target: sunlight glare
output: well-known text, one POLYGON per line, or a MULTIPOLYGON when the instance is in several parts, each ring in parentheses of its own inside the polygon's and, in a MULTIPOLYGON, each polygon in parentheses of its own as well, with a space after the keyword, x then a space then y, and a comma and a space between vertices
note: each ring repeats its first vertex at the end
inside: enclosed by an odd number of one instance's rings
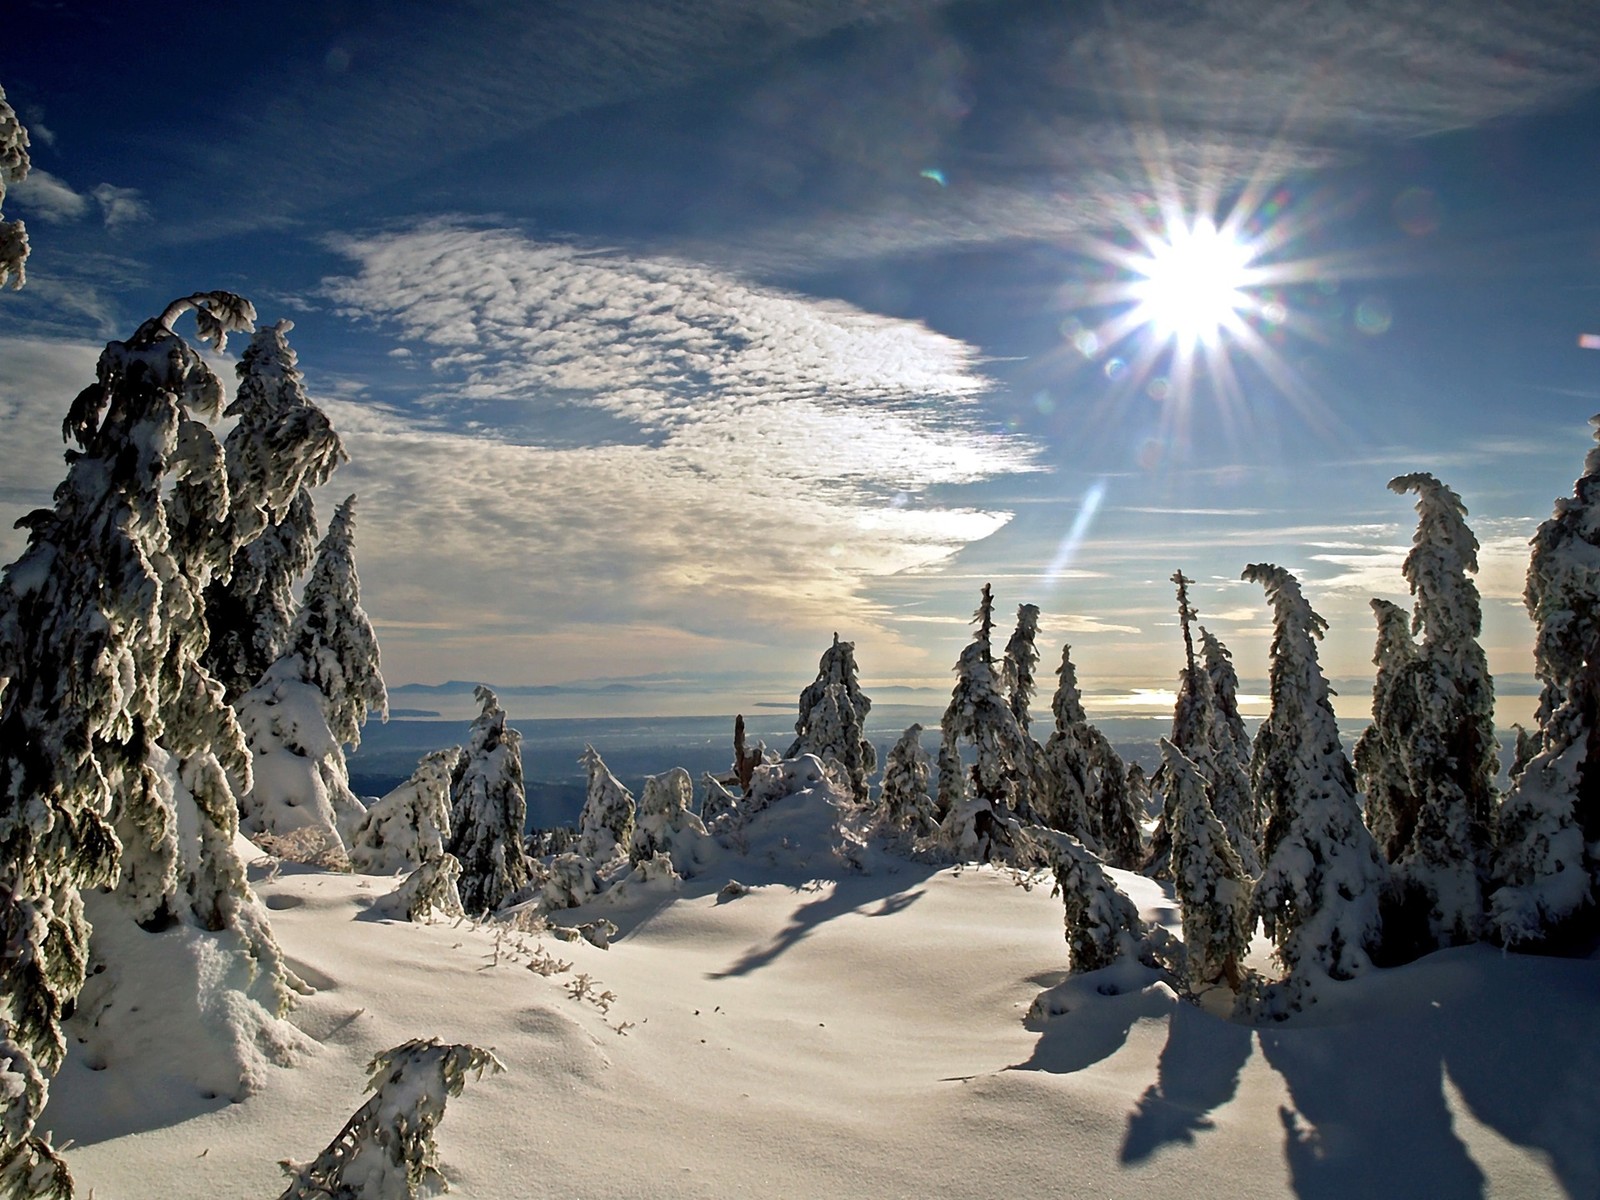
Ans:
POLYGON ((1165 239, 1152 242, 1149 257, 1135 265, 1142 277, 1131 289, 1140 304, 1139 320, 1183 345, 1216 346, 1221 330, 1236 323, 1236 314, 1250 303, 1243 289, 1247 282, 1252 248, 1221 231, 1211 219, 1201 216, 1190 227, 1180 223, 1169 229, 1165 239))

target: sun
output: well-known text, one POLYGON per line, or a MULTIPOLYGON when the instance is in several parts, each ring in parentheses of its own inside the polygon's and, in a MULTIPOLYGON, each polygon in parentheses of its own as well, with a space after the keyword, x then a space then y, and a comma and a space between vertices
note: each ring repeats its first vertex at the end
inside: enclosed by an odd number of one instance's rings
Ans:
POLYGON ((1197 344, 1212 350, 1217 346, 1225 329, 1237 330, 1240 324, 1239 314, 1251 306, 1250 286, 1253 246, 1220 229, 1212 219, 1201 216, 1189 222, 1177 221, 1147 245, 1147 254, 1128 263, 1136 277, 1127 290, 1136 304, 1130 320, 1137 325, 1150 328, 1159 338, 1175 341, 1182 349, 1191 349, 1197 344))

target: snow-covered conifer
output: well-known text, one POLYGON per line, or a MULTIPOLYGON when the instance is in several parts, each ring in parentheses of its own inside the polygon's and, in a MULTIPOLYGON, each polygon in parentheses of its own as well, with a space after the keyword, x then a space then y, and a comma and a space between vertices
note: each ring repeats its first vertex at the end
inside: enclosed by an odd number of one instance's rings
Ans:
POLYGON ((506 715, 492 689, 478 684, 474 693, 482 708, 471 728, 467 747, 459 763, 452 786, 451 839, 449 850, 461 863, 460 897, 469 914, 491 913, 506 905, 533 881, 523 846, 526 809, 519 732, 506 724, 506 715))
POLYGON ((1012 832, 1019 818, 1031 819, 1034 765, 1032 741, 1024 734, 997 689, 981 640, 967 644, 957 664, 958 679, 940 727, 946 752, 941 761, 959 762, 959 746, 964 742, 974 747, 975 761, 970 773, 971 795, 963 788, 959 802, 944 816, 936 837, 941 847, 961 858, 1013 860, 1020 851, 1012 832))
POLYGON ((1256 889, 1255 908, 1289 976, 1267 1007, 1288 1012, 1313 1002, 1321 979, 1348 979, 1368 968, 1380 932, 1378 900, 1385 873, 1372 837, 1361 819, 1353 772, 1342 746, 1315 644, 1327 625, 1305 600, 1295 576, 1274 564, 1254 564, 1244 569, 1243 579, 1262 584, 1273 609, 1274 629, 1269 677, 1271 711, 1258 732, 1253 760, 1254 790, 1267 812, 1264 871, 1256 889))
POLYGON ((1175 891, 1181 906, 1186 968, 1191 989, 1197 990, 1222 981, 1237 992, 1241 983, 1240 962, 1248 952, 1255 923, 1249 878, 1224 826, 1214 814, 1208 795, 1209 786, 1196 764, 1165 738, 1161 742, 1168 786, 1173 790, 1171 868, 1175 891))
MULTIPOLYGON (((1600 921, 1595 892, 1600 876, 1600 767, 1600 602, 1600 445, 1590 447, 1572 496, 1556 500, 1553 513, 1534 534, 1524 599, 1535 626, 1535 670, 1542 684, 1536 753, 1529 757, 1500 810, 1491 916, 1496 935, 1509 946, 1560 943, 1589 936, 1600 921)), ((1599 413, 1590 422, 1600 442, 1599 413)))
POLYGON ((1002 678, 1004 690, 1009 707, 1024 734, 1028 733, 1031 721, 1029 710, 1036 686, 1034 673, 1039 660, 1036 642, 1039 610, 1036 605, 1024 604, 1019 606, 1016 627, 1005 649, 1002 678))
POLYGON ((1210 754, 1208 782, 1213 813, 1223 825, 1247 875, 1253 879, 1260 874, 1261 817, 1250 779, 1251 744, 1238 711, 1236 677, 1227 648, 1204 628, 1200 626, 1207 679, 1211 689, 1209 742, 1210 754))
POLYGON ((1210 676, 1216 712, 1241 762, 1248 763, 1251 752, 1251 741, 1238 708, 1238 677, 1232 662, 1232 654, 1221 641, 1204 627, 1200 626, 1203 659, 1206 672, 1210 676))
POLYGON ((1480 598, 1470 575, 1476 574, 1478 541, 1465 523, 1466 509, 1455 492, 1428 473, 1415 473, 1390 480, 1391 491, 1417 494, 1418 527, 1403 569, 1416 601, 1413 625, 1422 634, 1415 661, 1406 672, 1413 710, 1401 744, 1416 816, 1408 839, 1398 827, 1392 863, 1391 901, 1386 904, 1385 942, 1422 950, 1477 940, 1482 932, 1497 794, 1498 746, 1493 724, 1494 688, 1478 638, 1482 624, 1480 598))
POLYGON ((587 780, 586 799, 579 818, 579 838, 575 851, 599 866, 621 853, 628 853, 635 826, 635 802, 631 793, 612 773, 592 745, 587 745, 579 763, 584 767, 587 780))
POLYGON ((370 874, 391 874, 412 869, 445 856, 451 834, 450 815, 450 792, 452 775, 463 751, 454 746, 424 754, 410 778, 368 807, 350 840, 348 854, 352 868, 359 872, 370 874))
POLYGON ((379 915, 393 919, 421 923, 436 917, 442 919, 459 918, 465 914, 457 885, 461 872, 460 863, 451 855, 446 853, 424 861, 405 877, 393 891, 380 898, 374 905, 374 911, 379 915))
MULTIPOLYGON (((702 822, 708 826, 722 818, 737 811, 741 803, 741 797, 730 791, 719 778, 709 772, 702 775, 702 799, 700 807, 702 822)), ((752 765, 752 777, 756 767, 752 765)))
POLYGON ((1136 869, 1146 855, 1141 827, 1142 800, 1131 792, 1128 785, 1126 763, 1099 729, 1091 725, 1088 729, 1089 743, 1090 786, 1088 803, 1099 833, 1101 851, 1108 864, 1125 869, 1136 869))
POLYGON ((832 646, 821 656, 817 678, 802 691, 799 700, 799 715, 795 726, 797 738, 784 757, 790 759, 809 753, 838 762, 847 772, 854 795, 860 803, 868 799, 868 779, 876 768, 876 751, 864 732, 871 701, 861 690, 854 658, 854 643, 842 642, 835 632, 832 646))
POLYGON ((629 859, 636 865, 660 855, 668 856, 677 875, 688 877, 697 874, 706 861, 709 850, 709 836, 701 818, 692 811, 693 787, 691 777, 685 769, 677 767, 659 775, 647 776, 640 800, 638 816, 629 844, 629 859))
POLYGON ((921 744, 923 728, 919 723, 909 726, 888 753, 879 793, 878 824, 892 833, 906 833, 916 837, 929 835, 938 825, 937 810, 928 790, 931 771, 930 759, 921 744))
POLYGON ((1374 654, 1373 719, 1356 743, 1352 758, 1359 784, 1366 797, 1366 821, 1381 851, 1391 862, 1411 841, 1418 811, 1406 767, 1406 743, 1417 720, 1412 671, 1418 652, 1410 629, 1411 616, 1399 606, 1377 597, 1371 600, 1378 630, 1374 654))
POLYGON ((1089 797, 1094 785, 1091 762, 1093 741, 1070 654, 1071 645, 1063 645, 1061 663, 1057 670, 1058 684, 1052 700, 1054 728, 1041 752, 1042 802, 1040 806, 1046 824, 1074 836, 1088 845, 1097 846, 1100 832, 1095 813, 1089 808, 1089 797))
MULTIPOLYGON (((1177 607, 1185 654, 1176 693, 1173 721, 1168 740, 1186 757, 1196 764, 1208 783, 1212 774, 1211 732, 1215 721, 1213 689, 1210 674, 1202 670, 1195 656, 1192 627, 1197 612, 1189 600, 1187 588, 1192 581, 1179 570, 1170 577, 1176 588, 1177 607)), ((1173 761, 1164 757, 1152 780, 1152 789, 1162 796, 1162 809, 1152 835, 1151 856, 1147 869, 1156 877, 1163 877, 1169 872, 1172 847, 1171 828, 1175 813, 1176 789, 1170 777, 1173 761)))
POLYGON ((359 1108, 329 1145, 310 1163, 283 1162, 291 1183, 278 1200, 413 1200, 447 1191, 449 1186, 438 1170, 438 1152, 434 1137, 449 1098, 461 1094, 469 1071, 480 1079, 486 1070, 496 1075, 506 1069, 493 1053, 468 1044, 443 1044, 432 1038, 411 1040, 378 1054, 369 1065, 371 1098, 359 1108))
MULTIPOLYGON (((8 185, 26 178, 31 166, 28 152, 29 136, 6 99, 4 90, 0 87, 0 209, 2 209, 8 185)), ((14 289, 20 289, 25 283, 25 262, 31 250, 23 221, 5 221, 0 213, 0 290, 9 282, 14 289)))
POLYGON ((288 834, 305 827, 318 830, 329 848, 342 849, 353 837, 366 811, 350 789, 343 745, 358 745, 361 725, 371 709, 388 716, 376 637, 362 605, 353 556, 353 495, 339 507, 320 545, 283 653, 235 706, 253 756, 254 785, 241 794, 242 826, 247 833, 288 834))
POLYGON ((212 1031, 242 1052, 287 1004, 290 977, 232 845, 238 818, 224 768, 249 772, 248 756, 230 710, 197 659, 206 642, 198 595, 219 563, 208 558, 202 520, 227 512, 220 446, 194 414, 215 416, 223 394, 206 361, 171 328, 180 315, 193 310, 202 336, 220 345, 227 332, 248 328, 254 314, 248 303, 228 293, 205 293, 176 301, 127 340, 106 345, 96 379, 72 404, 63 431, 78 444, 52 509, 28 514, 29 546, 0 582, 0 747, 0 928, 12 965, 0 977, 0 1052, 11 1080, 0 1136, 0 1172, 13 1194, 32 1195, 20 1176, 65 1177, 48 1146, 32 1134, 47 1085, 63 1054, 62 1013, 79 996, 92 953, 105 973, 97 1005, 115 1008, 115 978, 147 967, 139 954, 145 930, 181 927, 168 941, 206 941, 214 974, 235 997, 216 1006, 227 1031, 212 1031), (90 922, 128 934, 90 941, 90 922), (79 889, 113 884, 112 893, 81 894, 79 889))
POLYGON ((1102 862, 1070 834, 1037 828, 1030 832, 1040 842, 1055 879, 1054 895, 1062 897, 1070 969, 1074 972, 1087 972, 1110 966, 1126 956, 1140 956, 1146 930, 1135 906, 1107 875, 1102 862))
POLYGON ((317 527, 309 489, 323 484, 347 455, 324 413, 306 397, 296 355, 286 340, 292 321, 258 329, 237 367, 239 382, 235 398, 224 414, 238 418, 224 444, 231 507, 222 534, 229 542, 230 565, 206 591, 206 615, 211 637, 204 662, 221 684, 230 703, 254 685, 286 648, 294 612, 292 585, 316 559, 317 527))

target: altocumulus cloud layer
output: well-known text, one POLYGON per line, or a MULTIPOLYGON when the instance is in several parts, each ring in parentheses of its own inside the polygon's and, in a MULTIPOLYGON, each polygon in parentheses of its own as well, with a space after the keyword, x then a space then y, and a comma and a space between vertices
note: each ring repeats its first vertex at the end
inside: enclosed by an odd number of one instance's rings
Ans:
MULTIPOLYGON (((935 562, 1002 526, 1008 513, 926 505, 924 490, 1037 468, 1030 445, 982 430, 972 401, 987 387, 967 346, 920 326, 746 284, 694 264, 538 243, 512 231, 433 225, 341 244, 360 270, 327 286, 344 310, 394 330, 430 374, 425 401, 409 412, 335 405, 355 460, 338 482, 362 492, 363 574, 395 621, 384 642, 399 677, 447 674, 452 641, 490 638, 552 677, 585 674, 584 639, 637 640, 642 671, 696 652, 738 667, 778 628, 845 629, 877 640, 886 659, 898 648, 864 591, 867 579, 935 562), (469 632, 406 646, 403 626, 454 623, 466 610, 469 632), (571 417, 605 413, 613 433, 596 444, 574 446, 571 417), (461 403, 489 416, 486 431, 463 431, 455 414, 461 403), (496 401, 524 432, 515 440, 493 433, 496 401), (387 555, 388 545, 429 546, 428 563, 387 555)), ((816 652, 809 643, 783 652, 805 661, 816 652)))

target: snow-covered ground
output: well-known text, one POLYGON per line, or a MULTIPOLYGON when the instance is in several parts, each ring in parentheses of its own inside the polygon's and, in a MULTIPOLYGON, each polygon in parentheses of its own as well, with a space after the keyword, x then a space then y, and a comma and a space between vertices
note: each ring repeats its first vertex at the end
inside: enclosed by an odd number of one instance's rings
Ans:
MULTIPOLYGON (((826 805, 810 792, 781 801, 703 876, 562 914, 570 922, 609 918, 620 930, 609 949, 470 922, 417 925, 374 919, 371 905, 394 881, 256 861, 250 873, 296 970, 315 987, 292 1018, 309 1039, 295 1068, 266 1067, 258 1091, 237 1104, 157 1084, 161 1056, 199 1053, 175 1018, 168 1039, 92 1070, 77 1046, 56 1081, 43 1125, 64 1142, 82 1194, 123 1200, 274 1196, 285 1186, 276 1161, 314 1157, 361 1102, 370 1057, 409 1038, 432 1036, 491 1048, 509 1070, 468 1084, 439 1129, 443 1172, 464 1197, 1190 1197, 1600 1196, 1600 963, 1506 955, 1484 946, 1452 950, 1345 985, 1313 1012, 1269 1029, 1230 1024, 1182 1001, 1144 967, 1117 968, 1068 983, 1069 1012, 1042 1022, 1027 1017, 1036 996, 1066 980, 1061 901, 996 869, 942 869, 871 851, 855 870, 831 854, 826 805)), ((1173 902, 1147 879, 1115 873, 1149 918, 1176 923, 1173 902)))

